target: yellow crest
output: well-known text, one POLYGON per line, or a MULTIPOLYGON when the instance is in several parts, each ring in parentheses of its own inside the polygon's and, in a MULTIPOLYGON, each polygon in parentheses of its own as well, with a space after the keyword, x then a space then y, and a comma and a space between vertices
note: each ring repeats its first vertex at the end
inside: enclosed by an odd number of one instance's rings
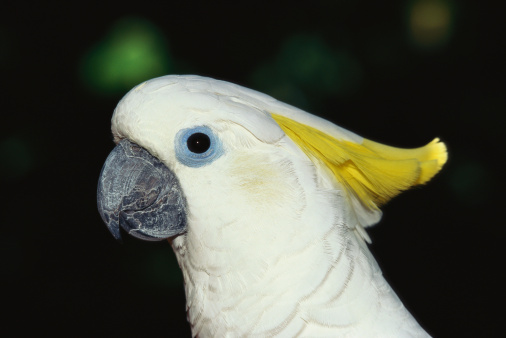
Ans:
POLYGON ((413 186, 426 183, 441 169, 447 159, 446 145, 437 138, 425 146, 414 149, 404 149, 387 146, 366 139, 360 144, 344 140, 339 140, 310 126, 303 124, 281 115, 271 114, 273 118, 287 135, 301 148, 312 161, 318 161, 330 169, 339 183, 343 185, 347 192, 355 196, 365 207, 377 210, 379 206, 383 204, 401 192, 413 186))

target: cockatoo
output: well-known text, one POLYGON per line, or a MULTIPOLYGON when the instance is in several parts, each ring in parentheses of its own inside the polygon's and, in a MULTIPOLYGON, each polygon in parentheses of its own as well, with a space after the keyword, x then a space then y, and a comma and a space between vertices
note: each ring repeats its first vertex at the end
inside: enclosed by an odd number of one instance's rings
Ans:
POLYGON ((418 149, 399 149, 368 140, 325 120, 253 90, 226 82, 203 77, 170 75, 149 80, 133 88, 119 103, 112 118, 112 131, 116 145, 103 166, 98 185, 98 207, 102 218, 115 238, 120 238, 120 227, 133 236, 147 240, 169 239, 183 274, 187 305, 187 316, 193 336, 206 337, 272 336, 349 337, 423 337, 428 335, 406 309, 384 278, 366 243, 371 241, 364 229, 380 221, 380 206, 402 191, 428 181, 441 169, 447 158, 446 146, 437 139, 418 149))

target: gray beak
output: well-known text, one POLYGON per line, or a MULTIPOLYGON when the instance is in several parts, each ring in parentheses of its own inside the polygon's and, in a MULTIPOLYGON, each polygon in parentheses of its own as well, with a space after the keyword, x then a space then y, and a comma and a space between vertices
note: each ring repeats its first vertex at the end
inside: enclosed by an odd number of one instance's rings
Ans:
POLYGON ((120 226, 130 234, 141 239, 154 241, 169 238, 185 232, 187 224, 186 209, 186 201, 177 178, 174 173, 145 149, 127 140, 122 140, 113 150, 108 157, 102 169, 99 180, 97 194, 98 211, 109 230, 116 239, 121 239, 120 226))

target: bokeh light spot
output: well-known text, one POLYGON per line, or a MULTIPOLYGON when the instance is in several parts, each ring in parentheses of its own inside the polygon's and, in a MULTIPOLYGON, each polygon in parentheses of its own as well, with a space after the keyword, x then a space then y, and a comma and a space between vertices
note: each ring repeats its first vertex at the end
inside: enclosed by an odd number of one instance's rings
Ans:
POLYGON ((160 31, 148 21, 137 18, 125 18, 116 23, 102 41, 93 46, 83 58, 80 69, 82 82, 92 91, 106 95, 122 93, 145 80, 170 73, 172 69, 172 62, 168 50, 168 45, 160 31))
POLYGON ((409 29, 412 42, 417 46, 421 48, 429 49, 441 46, 447 42, 451 34, 454 17, 454 12, 452 7, 448 1, 444 0, 417 0, 412 3, 409 12, 409 29))

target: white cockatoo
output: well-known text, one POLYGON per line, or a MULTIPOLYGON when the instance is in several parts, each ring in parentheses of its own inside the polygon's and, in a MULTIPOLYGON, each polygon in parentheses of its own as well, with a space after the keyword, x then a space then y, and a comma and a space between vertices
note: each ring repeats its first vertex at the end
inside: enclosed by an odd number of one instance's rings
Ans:
POLYGON ((441 169, 447 158, 446 146, 437 139, 418 149, 400 149, 373 142, 315 116, 259 92, 229 83, 204 77, 170 75, 146 81, 134 88, 118 103, 112 119, 112 132, 117 145, 104 164, 98 185, 98 206, 103 219, 114 236, 120 238, 120 227, 133 236, 149 240, 169 239, 183 273, 187 304, 187 316, 193 336, 206 337, 273 336, 348 337, 423 337, 428 335, 406 309, 384 278, 366 243, 370 241, 365 229, 379 221, 381 216, 380 206, 402 191, 428 181, 441 169))

